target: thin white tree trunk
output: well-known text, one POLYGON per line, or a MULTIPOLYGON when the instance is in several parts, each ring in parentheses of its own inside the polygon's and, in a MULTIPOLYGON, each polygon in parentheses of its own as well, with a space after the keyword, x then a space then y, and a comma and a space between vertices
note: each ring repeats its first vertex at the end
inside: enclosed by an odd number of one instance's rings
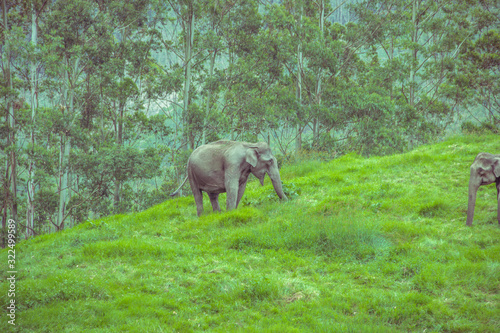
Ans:
POLYGON ((189 92, 192 74, 191 73, 192 62, 191 62, 194 37, 194 25, 195 21, 194 10, 191 9, 190 16, 188 20, 185 25, 186 29, 185 50, 185 72, 184 95, 184 122, 185 138, 186 142, 185 149, 194 148, 191 138, 192 134, 191 135, 189 116, 188 112, 189 102, 189 92))
MULTIPOLYGON (((207 92, 206 112, 204 120, 204 123, 202 137, 202 145, 206 144, 206 135, 208 123, 208 120, 210 112, 211 92, 211 87, 210 87, 207 92)), ((214 68, 217 51, 215 49, 210 60, 209 74, 208 81, 211 82, 213 75, 214 68)))
MULTIPOLYGON (((415 46, 413 46, 410 68, 410 75, 409 79, 410 83, 409 91, 410 89, 409 98, 409 104, 414 107, 415 99, 415 76, 416 72, 417 52, 418 52, 415 46)), ((412 41, 413 45, 416 45, 418 37, 418 28, 417 17, 418 5, 417 0, 413 0, 412 14, 412 18, 413 28, 412 41)))
MULTIPOLYGON (((71 196, 70 188, 71 173, 68 165, 71 146, 71 138, 69 134, 69 129, 71 128, 74 117, 67 126, 67 130, 61 137, 60 163, 59 200, 59 206, 57 223, 60 230, 64 228, 64 220, 66 216, 66 206, 71 196)), ((62 112, 69 112, 69 115, 74 115, 74 85, 72 81, 74 82, 77 75, 80 60, 78 57, 72 66, 73 71, 70 75, 70 63, 66 56, 64 58, 64 62, 68 67, 65 72, 65 80, 67 85, 64 89, 63 95, 65 110, 62 112)))
POLYGON ((58 229, 64 229, 64 222, 66 211, 66 206, 68 199, 68 183, 69 176, 68 163, 71 144, 70 143, 70 137, 66 135, 61 138, 60 163, 60 168, 61 172, 60 177, 60 190, 58 218, 58 229))
MULTIPOLYGON (((9 185, 9 191, 5 200, 4 212, 3 216, 2 225, 5 226, 7 219, 7 213, 8 207, 10 204, 11 214, 10 218, 17 221, 17 208, 16 197, 17 199, 16 168, 17 162, 15 153, 15 149, 12 149, 9 157, 6 161, 6 173, 5 175, 9 185)), ((9 124, 7 139, 7 146, 15 145, 15 122, 13 102, 10 95, 5 98, 8 112, 7 119, 8 126, 9 124)), ((7 52, 3 52, 2 57, 4 63, 8 90, 12 91, 13 87, 12 82, 11 66, 10 59, 7 52)), ((4 29, 8 30, 8 21, 6 0, 3 0, 2 4, 4 29)))
MULTIPOLYGON (((320 9, 319 26, 320 34, 319 39, 320 37, 320 43, 321 47, 325 47, 324 42, 324 32, 325 10, 325 4, 323 0, 319 2, 320 9)), ((316 102, 319 107, 321 104, 321 93, 322 75, 322 71, 320 67, 317 74, 316 90, 315 95, 316 93, 316 102)), ((313 121, 313 137, 316 141, 319 137, 319 120, 316 116, 313 121)))
MULTIPOLYGON (((34 180, 35 174, 35 164, 33 159, 29 159, 28 172, 29 173, 27 188, 27 209, 26 234, 28 237, 34 235, 34 206, 35 184, 34 180)), ((30 135, 30 140, 32 152, 34 151, 35 142, 36 102, 36 63, 34 59, 30 65, 30 91, 31 113, 31 117, 32 127, 30 135)), ((36 11, 33 4, 32 7, 31 38, 31 42, 33 46, 37 45, 36 11)))
MULTIPOLYGON (((302 104, 302 70, 303 58, 301 36, 303 32, 299 32, 299 42, 297 50, 297 62, 298 67, 297 80, 297 84, 296 97, 300 107, 302 104)), ((295 148, 296 153, 300 152, 302 145, 302 128, 300 123, 298 123, 296 131, 295 148)), ((301 25, 302 19, 302 5, 300 10, 301 10, 300 16, 299 25, 301 25)))

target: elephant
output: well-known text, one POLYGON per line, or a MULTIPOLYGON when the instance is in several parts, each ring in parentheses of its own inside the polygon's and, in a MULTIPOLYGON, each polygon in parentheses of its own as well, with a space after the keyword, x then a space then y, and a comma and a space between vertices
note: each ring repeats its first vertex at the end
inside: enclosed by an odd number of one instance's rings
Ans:
POLYGON ((177 195, 188 178, 197 207, 197 215, 200 216, 203 212, 203 198, 202 191, 207 192, 214 212, 220 210, 218 199, 220 193, 227 192, 226 207, 227 211, 237 208, 244 193, 250 172, 263 184, 266 172, 271 179, 275 191, 281 200, 288 200, 283 190, 276 158, 273 155, 267 143, 262 142, 254 143, 221 140, 197 147, 189 157, 187 165, 187 177, 175 192, 171 196, 177 195))
POLYGON ((468 204, 466 225, 472 225, 477 193, 478 188, 482 185, 488 185, 495 182, 497 190, 497 217, 499 225, 500 223, 500 155, 496 155, 482 152, 478 154, 471 166, 470 170, 471 170, 469 182, 468 199, 468 204))

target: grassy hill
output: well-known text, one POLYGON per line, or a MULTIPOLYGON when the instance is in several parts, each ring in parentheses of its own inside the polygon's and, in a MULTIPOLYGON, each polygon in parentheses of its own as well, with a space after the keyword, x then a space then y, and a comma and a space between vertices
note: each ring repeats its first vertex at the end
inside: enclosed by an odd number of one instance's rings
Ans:
MULTIPOLYGON (((469 168, 478 151, 500 153, 499 136, 471 136, 452 139, 439 144, 421 147, 409 153, 385 157, 363 158, 353 154, 332 161, 306 160, 282 168, 281 175, 291 200, 285 203, 278 201, 269 180, 263 188, 255 181, 249 184, 242 203, 236 211, 207 214, 197 219, 193 197, 170 200, 141 213, 115 216, 85 223, 66 231, 19 242, 16 246, 16 328, 7 323, 8 285, 7 250, 2 250, 0 265, 0 289, 3 314, 0 318, 0 332, 181 332, 201 331, 292 332, 500 332, 500 229, 496 220, 496 191, 494 185, 479 188, 474 226, 465 227, 469 168)), ((211 211, 209 201, 205 196, 205 212, 211 211)))

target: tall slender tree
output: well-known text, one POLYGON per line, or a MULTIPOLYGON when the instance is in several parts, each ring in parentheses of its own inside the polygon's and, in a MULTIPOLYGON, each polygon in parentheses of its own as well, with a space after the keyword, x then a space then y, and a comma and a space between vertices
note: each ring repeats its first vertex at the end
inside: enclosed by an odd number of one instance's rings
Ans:
POLYGON ((18 209, 17 186, 17 174, 16 135, 16 121, 14 105, 15 101, 14 97, 13 80, 11 58, 12 56, 10 43, 14 42, 11 35, 12 27, 8 19, 8 10, 10 9, 7 5, 7 0, 2 0, 3 31, 4 29, 2 51, 3 74, 6 92, 4 99, 5 100, 7 136, 6 145, 6 151, 8 156, 5 161, 5 170, 4 187, 5 195, 2 209, 3 209, 2 227, 5 228, 9 208, 11 213, 10 217, 17 221, 18 209))

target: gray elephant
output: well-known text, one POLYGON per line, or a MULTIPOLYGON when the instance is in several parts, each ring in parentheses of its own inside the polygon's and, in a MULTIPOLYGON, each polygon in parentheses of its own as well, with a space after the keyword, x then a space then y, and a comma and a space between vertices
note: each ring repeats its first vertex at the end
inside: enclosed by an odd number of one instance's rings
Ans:
POLYGON ((283 190, 276 158, 272 154, 271 150, 265 142, 252 143, 222 140, 201 146, 194 150, 190 156, 187 165, 187 171, 188 175, 182 184, 171 196, 176 196, 188 178, 196 203, 198 217, 203 213, 203 200, 202 191, 207 192, 214 211, 220 211, 218 199, 219 194, 227 192, 226 206, 228 211, 237 208, 245 190, 246 184, 250 173, 257 177, 263 185, 266 172, 270 177, 275 190, 280 199, 287 200, 283 190))
POLYGON ((466 225, 472 225, 477 191, 481 185, 488 185, 495 182, 497 190, 497 201, 498 209, 497 218, 500 225, 500 155, 495 155, 487 153, 479 153, 476 157, 470 168, 471 170, 469 182, 467 219, 466 225))

